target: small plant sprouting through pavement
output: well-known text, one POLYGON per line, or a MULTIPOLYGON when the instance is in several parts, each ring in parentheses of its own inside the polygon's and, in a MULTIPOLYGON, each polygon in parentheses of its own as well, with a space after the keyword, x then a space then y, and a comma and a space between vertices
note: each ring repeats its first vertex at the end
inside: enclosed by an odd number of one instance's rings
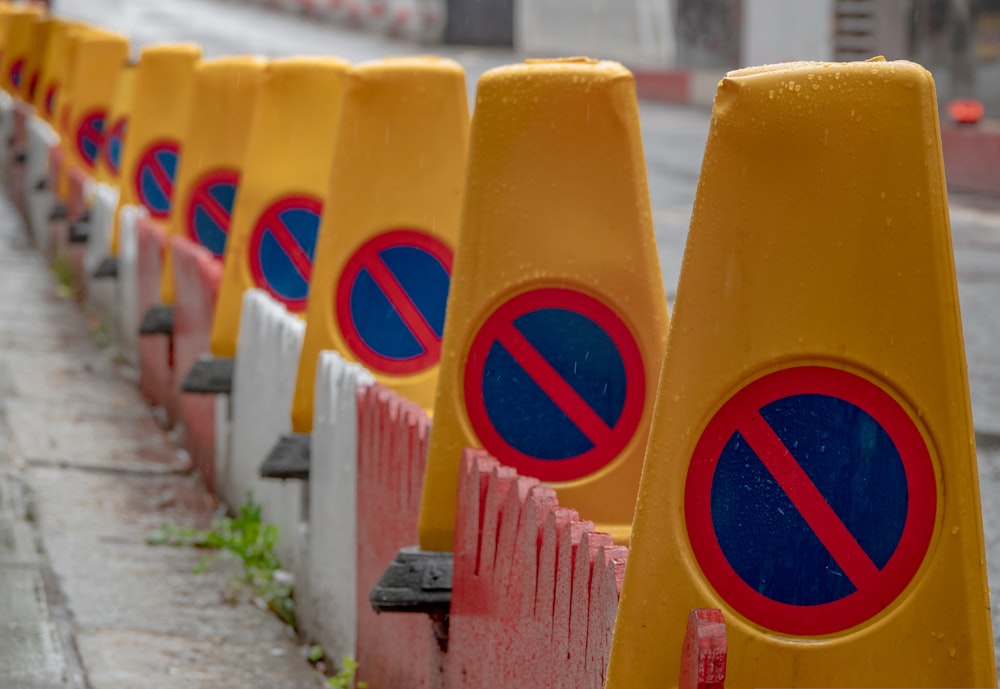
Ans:
MULTIPOLYGON (((278 538, 278 528, 274 525, 261 522, 261 506, 254 502, 252 495, 248 493, 247 500, 235 518, 219 517, 214 520, 210 529, 202 531, 188 526, 164 524, 146 539, 148 544, 194 547, 220 551, 222 555, 236 557, 243 564, 243 571, 239 583, 245 585, 288 625, 295 626, 293 588, 290 578, 280 568, 280 563, 274 551, 278 538)), ((211 556, 201 560, 194 573, 202 572, 216 556, 211 556)))
MULTIPOLYGON (((145 540, 148 544, 209 549, 220 553, 202 559, 193 572, 200 573, 216 558, 222 556, 236 557, 242 563, 243 571, 237 583, 246 586, 287 624, 295 627, 293 587, 290 577, 280 569, 280 562, 274 551, 279 535, 277 526, 261 522, 261 507, 254 502, 252 493, 248 493, 246 501, 235 518, 217 516, 208 530, 165 523, 145 540)), ((327 685, 341 689, 367 689, 367 683, 355 680, 359 663, 349 656, 343 656, 338 673, 327 678, 327 685)), ((326 674, 328 666, 322 647, 314 645, 308 648, 308 659, 317 669, 326 674)))
POLYGON ((52 264, 52 269, 58 282, 57 290, 57 294, 60 298, 65 299, 71 298, 73 294, 73 276, 71 264, 68 256, 64 254, 59 254, 54 260, 52 264))
MULTIPOLYGON (((367 689, 367 683, 363 681, 356 681, 356 675, 359 664, 352 656, 345 655, 342 659, 339 671, 335 674, 327 678, 327 685, 341 689, 367 689)), ((314 645, 309 648, 308 657, 315 667, 322 672, 327 671, 325 654, 321 646, 314 645)))

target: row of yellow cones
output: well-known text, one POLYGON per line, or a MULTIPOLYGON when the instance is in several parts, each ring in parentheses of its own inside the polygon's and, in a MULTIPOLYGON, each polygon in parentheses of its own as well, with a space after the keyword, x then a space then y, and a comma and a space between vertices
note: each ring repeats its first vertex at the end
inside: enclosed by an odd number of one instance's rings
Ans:
MULTIPOLYGON (((462 69, 447 61, 413 57, 353 67, 335 59, 264 61, 249 57, 201 61, 196 46, 144 49, 136 68, 125 67, 126 39, 36 16, 20 24, 22 9, 10 10, 0 74, 6 81, 23 27, 50 25, 35 104, 59 130, 75 165, 88 166, 86 147, 74 148, 86 115, 104 100, 110 124, 118 113, 130 117, 118 182, 124 204, 144 203, 155 217, 163 181, 147 163, 177 141, 176 194, 163 217, 173 232, 191 233, 188 196, 205 173, 224 166, 240 170, 213 338, 213 354, 233 355, 241 291, 259 285, 293 308, 300 302, 260 247, 268 232, 294 260, 288 232, 258 222, 284 198, 313 199, 324 208, 308 282, 307 332, 292 413, 295 431, 308 432, 316 357, 321 348, 335 348, 435 413, 421 521, 422 548, 450 549, 457 457, 466 445, 482 445, 508 464, 555 483, 562 501, 625 537, 634 526, 608 686, 645 686, 676 674, 676 655, 688 609, 721 607, 730 626, 730 683, 763 686, 996 686, 974 445, 932 80, 910 63, 790 64, 735 71, 720 83, 670 331, 655 246, 632 79, 620 65, 581 59, 539 62, 494 70, 480 80, 470 135, 462 69), (338 283, 371 268, 356 252, 374 237, 392 231, 416 232, 454 249, 447 316, 440 337, 441 364, 410 373, 362 351, 363 327, 345 335, 338 283), (808 498, 827 495, 788 487, 804 475, 786 461, 795 449, 749 444, 853 588, 834 590, 802 566, 785 591, 769 589, 776 559, 804 556, 784 531, 762 532, 735 518, 749 503, 728 490, 719 468, 768 407, 785 402, 792 408, 789 433, 802 424, 848 446, 843 461, 856 483, 832 513, 808 516, 808 498), (795 412, 797 402, 812 395, 865 414, 861 422, 795 412), (900 535, 872 557, 882 503, 898 508, 900 535), (881 428, 904 478, 868 470, 887 455, 868 452, 881 428), (580 433, 574 444, 550 437, 566 422, 580 433), (573 378, 594 354, 600 364, 594 379, 573 378), (508 374, 522 375, 517 388, 503 388, 508 374), (868 515, 853 523, 843 510, 868 515)), ((736 470, 737 491, 758 489, 736 470)), ((162 298, 171 302, 170 269, 165 269, 162 298)), ((764 524, 776 516, 750 514, 764 524)))

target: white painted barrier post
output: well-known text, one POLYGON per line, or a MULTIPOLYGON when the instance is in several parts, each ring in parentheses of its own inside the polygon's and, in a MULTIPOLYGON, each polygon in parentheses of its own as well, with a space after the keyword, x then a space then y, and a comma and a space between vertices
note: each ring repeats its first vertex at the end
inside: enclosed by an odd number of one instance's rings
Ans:
POLYGON ((217 489, 231 507, 237 508, 244 503, 249 492, 261 507, 263 520, 278 525, 280 535, 277 551, 285 569, 300 574, 301 534, 305 517, 303 506, 305 488, 302 481, 261 480, 259 468, 280 436, 290 432, 290 410, 305 324, 262 290, 252 288, 243 295, 231 404, 232 418, 229 457, 217 471, 217 489))
POLYGON ((356 479, 358 443, 357 391, 359 387, 375 383, 373 375, 358 364, 348 363, 334 351, 322 351, 320 356, 316 379, 310 469, 308 488, 309 520, 305 538, 304 560, 305 570, 298 588, 306 605, 300 607, 299 622, 304 632, 322 645, 328 655, 338 659, 344 655, 356 656, 357 600, 356 479))
POLYGON ((29 137, 25 178, 28 218, 29 226, 36 244, 43 252, 47 250, 50 241, 49 230, 49 218, 55 202, 54 192, 48 187, 49 177, 49 149, 59 142, 59 137, 45 121, 39 118, 31 118, 29 125, 29 137), (43 184, 42 188, 38 188, 39 183, 43 184))
POLYGON ((4 91, 0 91, 0 174, 2 174, 6 183, 6 176, 10 159, 10 149, 9 145, 14 131, 13 124, 15 105, 13 98, 4 91))
POLYGON ((138 219, 148 214, 144 207, 135 205, 124 205, 119 212, 118 291, 118 324, 122 354, 131 366, 138 366, 138 328, 142 314, 138 313, 137 293, 138 289, 138 241, 136 225, 138 219))
POLYGON ((93 182, 91 189, 92 202, 90 206, 89 236, 84 255, 84 275, 86 286, 85 294, 88 306, 94 309, 111 330, 110 334, 114 340, 121 341, 122 333, 118 332, 119 320, 115 315, 119 313, 118 292, 115 278, 94 278, 94 273, 106 258, 110 256, 110 239, 120 192, 116 187, 100 182, 93 182))

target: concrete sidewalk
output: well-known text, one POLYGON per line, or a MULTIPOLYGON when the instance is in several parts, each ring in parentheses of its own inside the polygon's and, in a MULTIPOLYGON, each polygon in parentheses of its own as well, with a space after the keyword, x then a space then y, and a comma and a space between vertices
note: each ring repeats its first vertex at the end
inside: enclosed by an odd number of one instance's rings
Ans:
POLYGON ((232 592, 235 563, 221 560, 199 575, 192 572, 206 554, 192 549, 149 546, 144 540, 164 522, 208 527, 216 504, 155 422, 136 385, 125 378, 110 349, 98 347, 76 302, 64 295, 41 255, 29 243, 18 215, 6 198, 0 198, 0 659, 0 689, 172 689, 287 689, 325 686, 321 677, 305 660, 300 639, 273 614, 253 604, 248 594, 232 592))

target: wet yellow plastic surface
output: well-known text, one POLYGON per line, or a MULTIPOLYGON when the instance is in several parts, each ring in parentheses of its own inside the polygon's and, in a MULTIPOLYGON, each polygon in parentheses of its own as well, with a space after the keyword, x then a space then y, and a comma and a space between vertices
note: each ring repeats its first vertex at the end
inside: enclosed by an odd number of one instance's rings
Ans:
MULTIPOLYGON (((484 351, 469 354, 486 322, 500 307, 543 294, 557 302, 568 295, 584 306, 601 312, 622 331, 621 341, 632 341, 630 353, 621 352, 631 366, 626 394, 633 402, 606 435, 620 441, 620 450, 577 477, 552 482, 562 504, 577 509, 584 518, 603 524, 623 540, 631 520, 667 328, 668 317, 651 216, 634 85, 631 74, 619 64, 582 59, 528 62, 487 72, 480 80, 471 131, 465 198, 447 318, 419 525, 420 546, 427 550, 452 550, 458 467, 463 448, 480 445, 523 474, 532 476, 535 466, 577 467, 578 458, 522 465, 503 448, 480 438, 471 420, 464 386, 479 384, 474 367, 483 363, 484 351)), ((522 422, 536 434, 552 434, 552 418, 544 414, 522 422)), ((587 368, 587 352, 576 352, 572 370, 587 368)), ((559 396, 574 397, 554 376, 548 376, 559 396)), ((574 420, 583 432, 595 432, 586 421, 574 420)), ((595 447, 614 448, 606 439, 595 441, 595 447)))
POLYGON ((0 84, 11 95, 22 99, 28 84, 28 63, 32 47, 36 39, 35 28, 44 14, 40 7, 29 5, 18 5, 0 9, 0 32, 5 33, 0 61, 0 84), (13 68, 18 62, 21 66, 20 70, 21 80, 18 86, 14 84, 12 74, 13 68))
MULTIPOLYGON (((329 177, 349 63, 335 58, 290 58, 271 62, 267 68, 251 129, 248 147, 244 160, 244 171, 232 216, 224 261, 223 274, 211 334, 212 355, 227 357, 235 356, 243 292, 258 286, 251 267, 250 242, 260 219, 275 204, 291 198, 321 206, 329 190, 329 177)), ((300 312, 305 310, 304 298, 300 312)))
MULTIPOLYGON (((149 211, 149 203, 143 203, 140 194, 140 164, 150 152, 164 146, 175 146, 183 158, 183 139, 190 114, 195 71, 201 56, 201 47, 193 44, 170 44, 147 47, 141 51, 132 86, 133 92, 128 118, 128 127, 121 160, 119 207, 126 205, 144 205, 149 211)), ((171 202, 165 211, 149 212, 157 219, 168 219, 174 207, 171 202)), ((112 235, 112 247, 118 247, 118 229, 117 222, 112 235)))
MULTIPOLYGON (((172 213, 168 228, 169 233, 188 237, 194 241, 199 241, 193 227, 194 203, 203 208, 208 204, 218 208, 205 194, 205 184, 212 180, 238 180, 248 143, 252 118, 263 79, 266 62, 260 57, 229 57, 204 61, 196 68, 191 113, 184 138, 184 150, 177 173, 174 203, 177 212, 172 213)), ((166 242, 161 275, 161 298, 163 304, 174 304, 174 290, 171 243, 166 242)))
MULTIPOLYGON (((124 158, 124 143, 128 135, 128 124, 134 96, 137 65, 127 64, 122 66, 115 81, 114 94, 111 101, 105 125, 105 140, 97 163, 96 178, 100 181, 118 188, 120 195, 122 175, 122 165, 124 158), (108 137, 118 129, 122 134, 119 145, 118 168, 113 167, 111 160, 111 151, 108 145, 108 137)), ((108 235, 108 248, 111 256, 118 256, 119 215, 115 212, 111 229, 108 235)))
MULTIPOLYGON (((106 137, 120 125, 124 128, 125 135, 127 135, 127 123, 134 93, 135 76, 137 69, 135 65, 125 63, 117 70, 117 75, 113 80, 113 94, 109 103, 104 132, 106 137)), ((119 186, 121 170, 112 167, 105 151, 97 157, 96 176, 99 181, 115 186, 119 186)))
MULTIPOLYGON (((872 61, 845 64, 791 63, 731 72, 719 85, 680 280, 639 497, 609 669, 609 689, 677 685, 685 622, 691 608, 721 608, 728 635, 727 687, 995 687, 997 683, 990 621, 975 448, 933 80, 928 72, 913 63, 872 61), (843 597, 846 628, 818 623, 823 611, 796 602, 793 612, 768 619, 722 577, 724 568, 699 554, 726 518, 725 481, 714 479, 722 495, 698 499, 704 465, 720 455, 696 450, 733 437, 717 424, 749 391, 792 374, 812 382, 831 376, 855 386, 872 389, 913 433, 916 461, 907 449, 909 479, 925 471, 927 491, 910 482, 906 500, 917 501, 907 519, 927 526, 911 572, 899 578, 899 589, 878 589, 890 566, 876 564, 869 583, 855 586, 863 595, 884 596, 871 610, 859 610, 860 598, 843 597)), ((863 528, 880 523, 879 502, 893 487, 851 483, 851 506, 871 499, 878 515, 863 528)), ((871 455, 860 435, 854 461, 888 462, 886 450, 871 455)), ((751 519, 754 526, 783 518, 762 510, 751 519)), ((787 558, 797 558, 799 543, 788 542, 787 558)), ((743 424, 764 413, 750 408, 743 424)), ((822 496, 803 508, 826 506, 822 496)), ((753 589, 768 590, 763 577, 753 589)), ((746 523, 747 538, 759 538, 746 523)), ((802 450, 786 444, 791 457, 802 450)), ((789 565, 771 560, 776 571, 789 565)))
POLYGON ((60 95, 67 75, 67 57, 69 46, 68 33, 73 29, 82 26, 78 23, 53 18, 50 22, 44 52, 41 59, 39 84, 33 101, 36 111, 55 129, 60 95))
POLYGON ((72 166, 93 174, 96 170, 96 166, 87 162, 80 153, 78 142, 81 128, 88 117, 99 116, 104 118, 106 132, 108 111, 114 96, 117 80, 108 78, 109 74, 117 74, 128 61, 129 43, 126 37, 106 32, 93 31, 79 36, 76 40, 75 58, 70 66, 71 75, 69 81, 74 85, 69 117, 70 126, 63 144, 65 153, 72 166))
MULTIPOLYGON (((306 329, 292 406, 292 430, 303 434, 312 430, 315 374, 320 350, 333 349, 350 361, 359 361, 371 369, 379 381, 429 410, 432 405, 438 370, 434 347, 440 345, 440 336, 428 328, 422 335, 423 355, 413 363, 416 370, 391 371, 394 362, 384 362, 363 348, 367 345, 344 334, 341 318, 351 317, 337 308, 349 300, 354 278, 343 273, 358 251, 362 251, 359 267, 373 260, 384 265, 369 248, 419 242, 432 238, 429 247, 442 250, 450 260, 456 246, 469 126, 468 102, 463 71, 456 62, 434 58, 397 58, 361 65, 351 72, 344 102, 341 127, 334 154, 328 204, 335 211, 324 215, 310 286, 306 329)), ((358 337, 353 321, 346 326, 358 337)), ((379 306, 364 306, 382 315, 379 306)), ((421 277, 414 273, 410 278, 421 283, 421 277)))

